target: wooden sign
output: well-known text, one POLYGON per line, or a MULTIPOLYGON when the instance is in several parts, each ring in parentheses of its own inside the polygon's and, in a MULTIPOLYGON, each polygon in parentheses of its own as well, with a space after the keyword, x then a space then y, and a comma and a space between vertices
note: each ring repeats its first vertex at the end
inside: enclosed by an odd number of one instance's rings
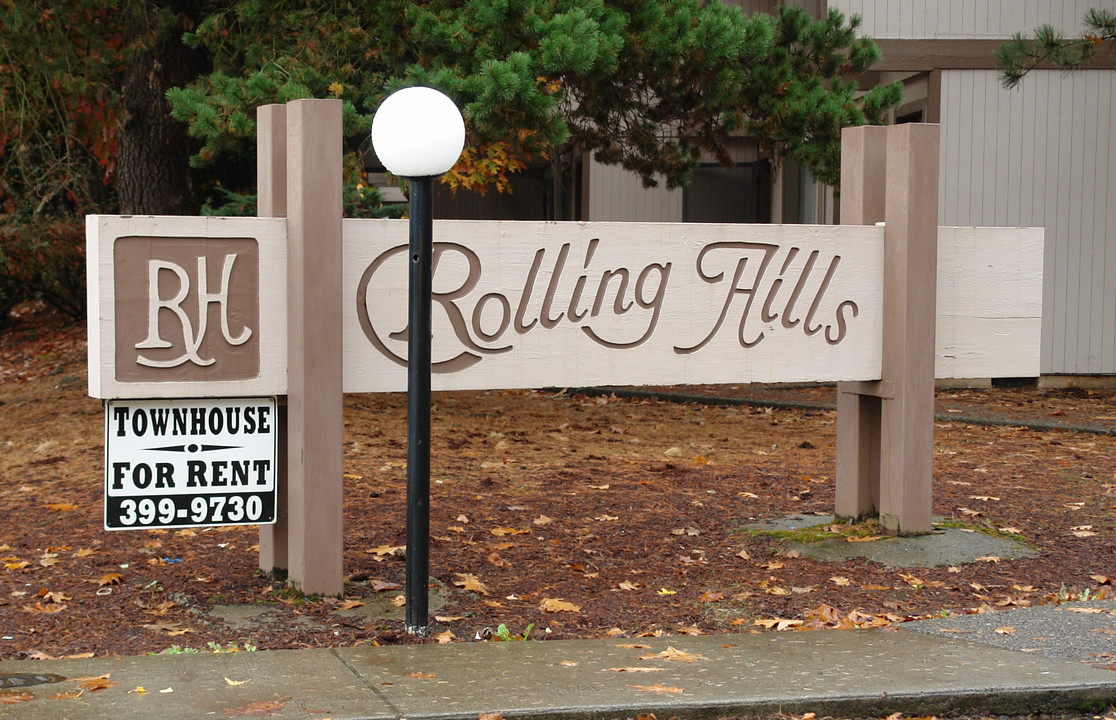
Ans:
MULTIPOLYGON (((873 228, 713 225, 447 222, 435 224, 433 273, 434 389, 459 389, 702 382, 770 382, 807 380, 827 376, 861 380, 879 373, 882 259, 881 234, 873 228)), ((407 247, 397 225, 372 221, 349 221, 345 226, 345 297, 355 310, 357 327, 345 330, 345 389, 355 393, 406 388, 407 247)))
POLYGON ((286 383, 286 223, 280 219, 193 217, 139 217, 87 216, 89 379, 91 396, 105 398, 194 397, 273 395, 284 393, 286 383))
MULTIPOLYGON (((883 228, 858 226, 438 221, 434 227, 433 323, 434 327, 433 388, 470 389, 696 383, 878 380, 881 365, 883 228)), ((200 397, 286 394, 286 224, 282 218, 90 217, 89 221, 90 394, 102 398, 200 397)), ((943 228, 939 238, 938 377, 1037 376, 1042 270, 1042 230, 943 228)), ((349 393, 405 390, 407 311, 407 221, 344 220, 343 302, 344 390, 349 393)))

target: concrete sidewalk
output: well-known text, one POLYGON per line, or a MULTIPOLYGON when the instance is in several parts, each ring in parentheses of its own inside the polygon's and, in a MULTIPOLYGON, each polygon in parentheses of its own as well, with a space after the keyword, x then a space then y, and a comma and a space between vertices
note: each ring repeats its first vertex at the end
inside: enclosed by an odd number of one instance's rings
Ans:
POLYGON ((820 717, 882 717, 894 712, 920 716, 963 712, 989 714, 1071 713, 1087 717, 1103 714, 1116 702, 1116 672, 1064 660, 900 629, 794 632, 643 639, 505 642, 182 655, 0 663, 0 680, 9 685, 19 681, 17 674, 54 674, 63 677, 49 684, 9 687, 4 693, 25 693, 26 702, 0 705, 0 718, 37 719, 228 718, 242 717, 387 719, 476 718, 482 713, 502 713, 505 718, 631 718, 652 712, 661 719, 814 712, 820 717), (109 687, 75 696, 83 679, 106 675, 109 687))

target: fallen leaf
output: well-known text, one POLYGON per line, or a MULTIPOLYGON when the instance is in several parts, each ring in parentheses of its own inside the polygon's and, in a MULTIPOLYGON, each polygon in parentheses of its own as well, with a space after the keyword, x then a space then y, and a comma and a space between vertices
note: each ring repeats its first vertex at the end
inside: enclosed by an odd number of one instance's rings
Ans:
POLYGON ((553 519, 545 515, 541 515, 532 521, 534 525, 539 526, 543 526, 552 523, 553 519))
POLYGON ((830 581, 839 586, 847 586, 851 584, 851 580, 849 578, 842 576, 834 576, 830 578, 830 581))
POLYGON ((77 679, 79 687, 85 691, 94 692, 108 688, 117 685, 118 683, 109 681, 110 673, 99 676, 81 678, 77 679))
POLYGON ((349 610, 364 606, 366 604, 362 601, 357 599, 350 599, 343 602, 340 608, 342 610, 349 610))
POLYGON ((503 567, 508 568, 512 567, 512 564, 497 554, 499 553, 494 552, 487 555, 487 561, 497 567, 503 567))
POLYGON ((736 556, 745 560, 749 560, 751 557, 746 550, 742 550, 735 554, 736 556))
POLYGON ((241 686, 251 681, 249 680, 243 680, 241 681, 233 680, 226 676, 223 677, 227 685, 232 686, 241 686))
POLYGON ((1003 626, 994 628, 994 632, 998 634, 1005 635, 1010 635, 1016 632, 1016 628, 1011 626, 1003 626))
POLYGON ((448 644, 452 642, 457 637, 451 630, 447 630, 443 632, 436 634, 433 638, 440 644, 448 644))
POLYGON ((46 508, 56 511, 68 511, 76 509, 81 506, 76 504, 64 502, 59 503, 46 504, 46 508))
POLYGON ((671 530, 670 533, 677 536, 697 536, 701 534, 701 531, 697 528, 693 526, 684 526, 686 527, 676 528, 671 530))
POLYGON ((705 633, 695 625, 681 627, 677 628, 678 635, 695 636, 704 635, 705 633))
POLYGON ((1106 612, 1106 610, 1102 608, 1090 607, 1066 607, 1062 610, 1082 614, 1100 614, 1106 612))
POLYGON ((377 561, 382 561, 385 557, 390 556, 402 555, 405 551, 406 545, 393 546, 389 545, 382 545, 375 548, 369 549, 364 552, 372 554, 377 561))
POLYGON ((677 594, 677 591, 672 590, 665 588, 660 588, 657 592, 658 595, 665 596, 677 594))
POLYGON ((631 667, 621 667, 605 668, 604 670, 608 672, 646 673, 661 672, 665 670, 664 668, 654 667, 647 667, 633 666, 631 667))
POLYGON ((594 520, 605 522, 614 521, 618 520, 620 516, 615 516, 604 514, 600 514, 602 515, 595 516, 594 520))
POLYGON ((431 673, 427 673, 419 671, 410 673, 406 676, 407 678, 418 679, 435 679, 436 675, 431 673))
POLYGON ((155 632, 160 632, 165 631, 168 635, 175 636, 182 635, 187 633, 196 632, 192 629, 183 627, 181 622, 175 622, 173 623, 165 623, 143 624, 142 627, 155 632))
POLYGON ((124 579, 120 573, 112 572, 111 573, 107 573, 102 576, 96 581, 99 586, 113 585, 122 584, 124 579))
POLYGON ((640 586, 639 584, 628 581, 623 581, 618 584, 618 589, 626 591, 633 591, 637 590, 640 586))
POLYGON ((444 623, 455 622, 459 622, 467 619, 463 616, 446 616, 436 615, 434 619, 438 622, 444 623))
POLYGON ((63 603, 68 600, 73 599, 61 592, 51 592, 44 589, 39 593, 39 597, 44 598, 47 602, 54 603, 63 603))
POLYGON ((402 588, 401 584, 394 582, 390 582, 377 579, 371 583, 371 589, 375 592, 382 592, 390 590, 398 590, 402 588))
POLYGON ((846 542, 854 543, 869 542, 873 542, 882 539, 882 536, 850 536, 845 537, 846 542))
POLYGON ((717 602, 724 599, 725 594, 720 592, 707 591, 698 597, 698 602, 707 603, 717 602))
POLYGON ((499 536, 516 535, 527 534, 531 531, 527 529, 521 529, 502 527, 492 528, 490 532, 494 535, 499 536))
POLYGON ((60 658, 38 650, 32 650, 27 652, 27 657, 32 660, 55 660, 60 658))
POLYGON ((653 685, 629 685, 629 687, 638 691, 653 692, 663 694, 679 694, 684 692, 683 688, 670 686, 669 687, 658 683, 653 685))
POLYGON ((481 712, 478 716, 477 720, 503 720, 502 712, 481 712))
MULTIPOLYGON (((76 699, 80 697, 84 694, 84 690, 78 690, 74 691, 59 691, 52 696, 52 699, 61 700, 65 700, 76 699)), ((142 687, 137 689, 142 691, 142 687)), ((132 693, 136 691, 128 691, 132 693)))
POLYGON ((659 659, 664 660, 669 660, 690 663, 708 659, 704 656, 699 654, 678 650, 672 646, 668 646, 666 650, 656 654, 638 656, 638 659, 643 660, 659 659))
POLYGON ((469 573, 456 573, 456 579, 453 584, 470 592, 476 592, 487 597, 490 593, 488 589, 480 579, 476 575, 469 573))
POLYGON ((976 558, 975 561, 979 562, 994 563, 998 563, 1002 560, 1000 557, 992 555, 987 555, 976 558))
POLYGON ((540 608, 545 612, 553 613, 562 612, 567 612, 580 613, 580 607, 565 600, 552 598, 546 598, 540 604, 540 608))
POLYGON ((774 629, 778 631, 782 631, 794 627, 802 625, 804 621, 800 620, 785 619, 779 618, 770 618, 768 619, 756 619, 753 624, 768 629, 774 629))
POLYGON ((277 715, 286 706, 286 701, 269 700, 256 702, 235 708, 225 709, 224 712, 229 715, 240 716, 247 716, 264 717, 277 715))
POLYGON ((35 699, 34 695, 30 693, 22 691, 17 692, 0 692, 0 705, 17 704, 29 701, 35 699))
POLYGON ((1000 497, 981 495, 970 495, 968 499, 972 499, 980 501, 998 501, 1002 499, 1000 497))
POLYGON ((1097 574, 1099 575, 1092 575, 1089 577, 1100 585, 1112 585, 1114 584, 1112 579, 1106 576, 1097 574))

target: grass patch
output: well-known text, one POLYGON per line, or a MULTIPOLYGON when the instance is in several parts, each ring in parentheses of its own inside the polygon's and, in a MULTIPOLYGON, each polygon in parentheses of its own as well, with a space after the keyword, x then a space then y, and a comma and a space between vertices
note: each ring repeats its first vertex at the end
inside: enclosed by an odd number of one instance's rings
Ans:
POLYGON ((870 520, 862 522, 851 522, 838 519, 827 523, 822 523, 801 528, 764 530, 754 529, 744 531, 748 537, 768 537, 803 544, 815 544, 841 538, 861 538, 878 537, 882 534, 878 522, 874 520, 870 520))
POLYGON ((990 523, 975 524, 951 518, 940 518, 933 521, 932 525, 933 529, 952 529, 980 533, 992 537, 1008 539, 1012 540, 1028 547, 1034 547, 1022 534, 1007 532, 995 527, 990 523))

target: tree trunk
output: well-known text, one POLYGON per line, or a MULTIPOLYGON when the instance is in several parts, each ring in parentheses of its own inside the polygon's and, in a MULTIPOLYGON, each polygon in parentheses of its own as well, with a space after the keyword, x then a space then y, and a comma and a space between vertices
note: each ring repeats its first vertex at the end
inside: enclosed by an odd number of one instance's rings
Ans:
POLYGON ((191 148, 186 125, 172 118, 165 94, 168 89, 187 84, 208 68, 205 53, 186 47, 181 40, 183 31, 191 29, 199 17, 192 2, 131 2, 125 11, 127 15, 125 41, 132 52, 127 55, 122 89, 125 113, 120 136, 117 172, 117 188, 120 212, 124 214, 198 214, 199 204, 188 162, 191 148))

